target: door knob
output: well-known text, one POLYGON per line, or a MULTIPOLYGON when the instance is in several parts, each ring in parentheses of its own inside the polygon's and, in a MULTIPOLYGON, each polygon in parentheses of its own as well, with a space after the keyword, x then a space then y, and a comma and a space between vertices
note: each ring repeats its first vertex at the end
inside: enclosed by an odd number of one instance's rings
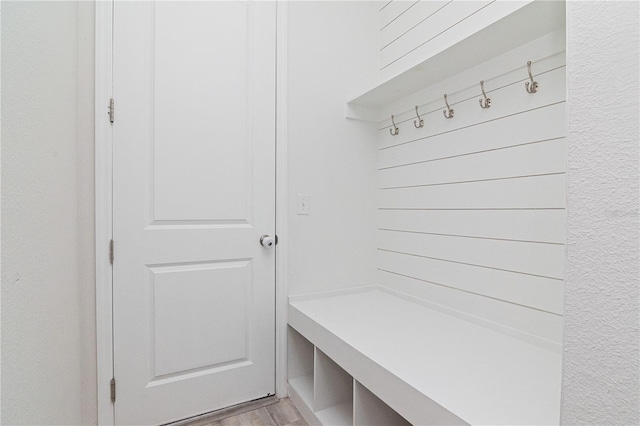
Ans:
POLYGON ((275 246, 277 242, 275 238, 271 237, 268 235, 262 235, 260 238, 260 243, 263 247, 268 248, 275 246))

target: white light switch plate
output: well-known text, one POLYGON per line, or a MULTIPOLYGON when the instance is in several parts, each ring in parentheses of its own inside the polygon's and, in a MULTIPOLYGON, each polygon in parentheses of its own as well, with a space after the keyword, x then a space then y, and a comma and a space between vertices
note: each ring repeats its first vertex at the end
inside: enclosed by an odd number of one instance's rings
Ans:
POLYGON ((298 194, 297 199, 297 214, 300 215, 308 215, 309 213, 309 195, 303 194, 298 194))

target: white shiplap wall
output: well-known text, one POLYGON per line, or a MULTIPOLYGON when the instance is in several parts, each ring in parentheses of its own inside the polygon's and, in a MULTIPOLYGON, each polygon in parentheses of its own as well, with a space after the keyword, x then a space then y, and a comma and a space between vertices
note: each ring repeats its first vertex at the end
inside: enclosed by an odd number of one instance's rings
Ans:
POLYGON ((558 349, 562 339, 562 318, 566 215, 565 180, 566 165, 565 56, 564 31, 546 36, 399 101, 389 107, 389 113, 395 113, 400 132, 399 136, 390 136, 390 119, 379 125, 378 280, 382 285, 429 300, 491 323, 506 327, 523 337, 558 349), (527 60, 532 60, 535 80, 539 83, 538 93, 528 94, 525 89, 527 60), (480 109, 480 79, 485 79, 485 89, 492 102, 490 109, 480 109), (449 93, 449 101, 455 112, 453 119, 444 119, 442 93, 449 93), (418 105, 425 124, 423 128, 414 128, 414 104, 418 105))
POLYGON ((529 1, 480 0, 474 1, 447 0, 443 1, 427 0, 395 0, 381 4, 379 15, 380 78, 384 81, 416 65, 426 58, 434 55, 457 43, 483 28, 525 6, 529 1))

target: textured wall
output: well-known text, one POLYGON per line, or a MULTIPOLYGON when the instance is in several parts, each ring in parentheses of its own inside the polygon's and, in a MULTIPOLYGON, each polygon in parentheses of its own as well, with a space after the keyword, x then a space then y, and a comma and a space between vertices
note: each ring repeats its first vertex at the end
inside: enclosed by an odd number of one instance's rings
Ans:
POLYGON ((82 393, 81 415, 82 425, 97 424, 96 353, 95 270, 95 209, 94 160, 95 156, 94 130, 95 32, 95 6, 93 2, 82 1, 77 3, 79 17, 78 21, 77 98, 77 154, 76 152, 78 211, 78 259, 80 310, 81 389, 82 393))
POLYGON ((568 190, 568 243, 565 302, 565 330, 562 423, 567 424, 639 424, 639 304, 638 299, 639 249, 638 160, 639 128, 638 77, 639 73, 638 2, 568 2, 568 9, 568 190))
POLYGON ((93 254, 93 4, 72 2, 3 2, 2 9, 2 351, 2 424, 75 424, 95 422, 95 332, 93 254))

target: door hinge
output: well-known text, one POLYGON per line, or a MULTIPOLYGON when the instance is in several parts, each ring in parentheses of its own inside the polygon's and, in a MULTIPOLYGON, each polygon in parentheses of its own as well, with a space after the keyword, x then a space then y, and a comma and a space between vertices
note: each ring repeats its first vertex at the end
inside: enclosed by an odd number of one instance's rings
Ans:
POLYGON ((111 124, 112 123, 114 123, 114 99, 112 98, 110 99, 109 108, 109 112, 108 112, 111 124))
POLYGON ((111 401, 113 404, 116 400, 116 383, 115 378, 112 378, 110 382, 110 395, 111 401))
POLYGON ((109 245, 109 259, 111 264, 115 263, 114 262, 114 243, 113 239, 111 239, 109 245))

